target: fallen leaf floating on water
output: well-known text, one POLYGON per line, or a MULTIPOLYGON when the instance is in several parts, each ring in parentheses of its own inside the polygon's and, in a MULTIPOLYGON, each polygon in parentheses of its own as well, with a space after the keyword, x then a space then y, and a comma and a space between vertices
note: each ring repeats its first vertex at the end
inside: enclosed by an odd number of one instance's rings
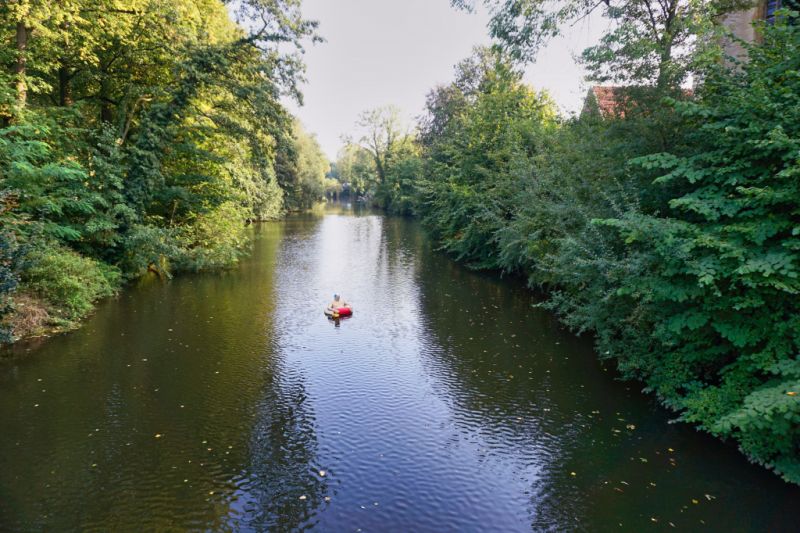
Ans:
POLYGON ((788 391, 786 394, 793 397, 798 395, 798 393, 794 391, 788 391))
POLYGON ((162 437, 162 434, 155 434, 155 438, 157 439, 162 437))
POLYGON ((307 497, 306 495, 301 495, 299 498, 299 500, 304 501, 308 498, 307 497))
POLYGON ((325 470, 320 470, 319 473, 320 477, 325 477, 326 475, 327 474, 325 470))

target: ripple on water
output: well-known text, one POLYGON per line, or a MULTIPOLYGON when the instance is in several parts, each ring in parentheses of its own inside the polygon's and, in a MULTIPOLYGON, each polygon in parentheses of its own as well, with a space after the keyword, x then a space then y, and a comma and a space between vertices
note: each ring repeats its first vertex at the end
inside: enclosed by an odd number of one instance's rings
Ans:
POLYGON ((667 416, 600 369, 588 344, 563 332, 550 315, 531 308, 531 296, 511 283, 467 271, 434 252, 413 223, 381 216, 300 217, 258 228, 254 255, 235 272, 178 278, 171 283, 146 285, 104 305, 81 332, 54 340, 36 355, 0 371, 0 530, 205 530, 224 531, 305 530, 475 531, 586 530, 640 530, 673 523, 680 529, 734 530, 745 524, 768 524, 775 532, 797 523, 796 492, 743 461, 736 453, 683 427, 666 425, 667 416), (337 324, 323 317, 322 308, 336 291, 355 306, 355 317, 337 324))

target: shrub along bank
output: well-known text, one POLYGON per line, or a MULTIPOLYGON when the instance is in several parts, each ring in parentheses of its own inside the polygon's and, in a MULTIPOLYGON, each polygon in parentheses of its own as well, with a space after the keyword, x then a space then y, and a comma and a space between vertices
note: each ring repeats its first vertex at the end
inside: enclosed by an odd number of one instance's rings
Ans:
POLYGON ((422 153, 416 212, 443 249, 470 266, 525 274, 531 286, 547 290, 547 304, 574 330, 594 332, 600 357, 615 361, 624 377, 640 380, 683 420, 724 439, 734 441, 749 458, 778 472, 785 480, 800 484, 800 74, 800 28, 788 22, 798 14, 787 12, 784 20, 763 29, 764 43, 748 47, 749 60, 733 69, 728 62, 712 61, 702 68, 703 83, 695 95, 671 86, 641 85, 622 90, 616 116, 592 114, 559 122, 547 97, 529 91, 504 57, 485 51, 458 67, 455 83, 432 91, 418 140, 422 153))

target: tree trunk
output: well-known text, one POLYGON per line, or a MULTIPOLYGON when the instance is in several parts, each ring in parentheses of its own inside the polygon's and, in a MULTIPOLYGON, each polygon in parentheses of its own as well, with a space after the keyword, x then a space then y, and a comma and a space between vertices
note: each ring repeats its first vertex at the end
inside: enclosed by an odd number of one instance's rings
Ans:
POLYGON ((675 38, 675 28, 678 5, 678 1, 673 1, 669 3, 664 23, 664 31, 661 43, 661 49, 659 61, 657 84, 658 89, 662 91, 669 88, 674 81, 674 77, 672 61, 673 50, 675 38))
POLYGON ((63 63, 63 59, 58 71, 59 85, 59 105, 63 107, 69 106, 73 103, 71 87, 71 74, 67 66, 63 63))
MULTIPOLYGON (((58 79, 59 83, 59 105, 63 107, 69 106, 73 103, 71 87, 71 81, 72 75, 69 69, 66 55, 59 59, 58 79)), ((70 24, 66 21, 62 23, 61 28, 65 36, 69 34, 70 24)), ((63 46, 66 48, 67 44, 66 41, 63 46)))
POLYGON ((24 109, 27 101, 27 82, 26 78, 27 60, 28 32, 24 22, 19 20, 16 29, 17 61, 15 66, 17 97, 17 105, 19 110, 24 109))
POLYGON ((379 154, 375 156, 376 169, 378 176, 380 185, 385 183, 385 168, 381 157, 379 154))
POLYGON ((110 102, 109 93, 110 91, 106 72, 102 69, 101 74, 102 76, 100 90, 100 117, 101 121, 111 123, 113 120, 112 110, 110 102))

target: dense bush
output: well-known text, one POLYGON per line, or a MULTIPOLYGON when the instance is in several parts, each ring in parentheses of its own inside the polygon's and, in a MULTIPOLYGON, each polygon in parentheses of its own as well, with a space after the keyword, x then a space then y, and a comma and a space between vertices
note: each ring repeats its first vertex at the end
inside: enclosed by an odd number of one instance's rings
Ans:
POLYGON ((429 99, 428 110, 432 118, 428 123, 428 130, 433 124, 440 129, 437 135, 431 135, 423 125, 423 138, 430 138, 426 151, 424 179, 420 182, 421 198, 420 212, 425 223, 432 230, 444 249, 472 266, 480 268, 499 268, 499 234, 518 209, 514 199, 525 181, 520 171, 529 168, 538 153, 537 138, 555 127, 556 113, 554 103, 545 95, 536 93, 522 83, 520 74, 514 71, 505 60, 489 51, 479 51, 476 57, 460 65, 457 73, 459 81, 450 88, 429 99), (436 117, 437 112, 447 116, 436 117))
POLYGON ((16 289, 19 281, 15 264, 17 256, 17 252, 15 243, 11 234, 6 232, 0 232, 0 343, 10 342, 12 333, 9 327, 4 324, 3 320, 12 309, 12 301, 11 296, 16 289))
POLYGON ((21 289, 37 294, 48 303, 51 318, 62 326, 70 326, 90 312, 96 300, 114 294, 119 286, 120 274, 118 270, 103 263, 83 256, 58 244, 51 242, 30 251, 26 256, 27 267, 23 273, 21 289))
POLYGON ((415 145, 410 145, 406 151, 394 159, 387 173, 386 183, 381 185, 376 192, 376 196, 381 206, 391 213, 399 215, 410 215, 414 213, 417 191, 417 182, 422 174, 422 161, 417 152, 415 145))
POLYGON ((624 377, 639 379, 683 420, 721 437, 734 440, 751 459, 775 469, 787 480, 800 483, 800 175, 800 31, 789 16, 764 29, 764 43, 749 47, 749 61, 732 70, 727 63, 715 62, 703 71, 704 83, 693 100, 681 89, 632 87, 620 116, 589 115, 555 126, 540 102, 506 79, 501 65, 491 66, 469 84, 458 84, 433 92, 421 130, 424 168, 418 212, 444 249, 474 266, 525 274, 531 285, 547 289, 548 303, 571 328, 594 333, 601 356, 616 361, 624 377))
POLYGON ((216 269, 221 268, 234 264, 242 255, 248 242, 246 226, 245 222, 248 214, 246 209, 230 201, 206 213, 199 214, 192 224, 187 227, 177 239, 184 251, 176 265, 178 270, 188 270, 195 271, 216 269))
POLYGON ((18 242, 29 253, 25 262, 10 259, 10 248, 3 243, 0 260, 0 308, 7 313, 15 279, 23 278, 20 296, 25 302, 5 324, 29 325, 38 332, 44 320, 57 318, 70 324, 88 312, 96 299, 114 291, 120 278, 130 279, 152 270, 167 277, 174 271, 220 268, 234 264, 246 248, 246 221, 278 218, 289 208, 301 207, 323 198, 326 164, 313 137, 298 128, 280 99, 285 95, 299 96, 297 85, 302 69, 299 53, 306 38, 314 40, 316 23, 303 19, 299 1, 271 2, 243 0, 232 7, 224 0, 115 1, 112 9, 99 8, 95 0, 54 3, 37 0, 23 0, 0 5, 0 217, 4 242, 18 242))
POLYGON ((677 111, 686 119, 688 143, 694 148, 687 154, 659 153, 633 161, 641 169, 656 169, 662 174, 653 185, 679 191, 670 201, 667 213, 651 215, 634 211, 599 223, 615 228, 633 261, 643 266, 618 289, 644 308, 653 324, 653 346, 641 351, 613 347, 624 368, 641 377, 670 406, 682 412, 682 417, 716 434, 736 438, 746 453, 760 462, 774 466, 787 479, 800 483, 800 305, 800 209, 800 30, 794 25, 768 29, 764 46, 750 47, 748 63, 737 73, 717 68, 707 76, 700 102, 676 105, 677 111))

